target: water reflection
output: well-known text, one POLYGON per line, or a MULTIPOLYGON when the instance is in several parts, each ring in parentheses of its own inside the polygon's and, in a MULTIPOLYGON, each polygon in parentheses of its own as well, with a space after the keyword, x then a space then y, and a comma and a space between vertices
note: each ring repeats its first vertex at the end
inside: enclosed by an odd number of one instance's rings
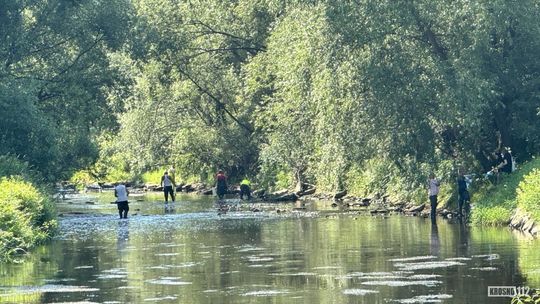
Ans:
POLYGON ((440 254, 440 242, 439 237, 438 228, 437 224, 432 222, 431 226, 430 249, 430 254, 433 256, 439 256, 440 254))
POLYGON ((120 252, 125 252, 126 249, 128 244, 129 238, 129 222, 126 220, 120 220, 118 221, 117 234, 117 250, 120 252))
MULTIPOLYGON (((125 220, 117 220, 113 213, 100 216, 82 215, 62 218, 60 237, 36 254, 32 264, 23 271, 16 265, 0 265, 0 302, 6 302, 5 297, 25 296, 24 303, 84 302, 138 303, 145 302, 204 303, 389 303, 422 303, 439 301, 445 303, 492 303, 486 296, 487 285, 517 285, 527 283, 521 273, 529 265, 538 265, 532 258, 517 267, 521 245, 509 231, 504 229, 471 229, 463 223, 440 220, 434 225, 427 219, 400 216, 374 217, 347 213, 339 214, 314 210, 294 210, 298 205, 258 206, 260 213, 241 206, 220 215, 210 199, 184 203, 180 197, 172 212, 156 202, 139 202, 140 214, 125 220), (288 209, 278 214, 276 208, 288 209)), ((539 245, 536 240, 529 248, 539 245)))

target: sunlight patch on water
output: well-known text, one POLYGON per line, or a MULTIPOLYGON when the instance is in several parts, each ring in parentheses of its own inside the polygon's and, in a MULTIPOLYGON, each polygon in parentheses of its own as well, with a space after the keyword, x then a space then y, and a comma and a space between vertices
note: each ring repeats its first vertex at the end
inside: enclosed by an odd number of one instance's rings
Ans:
POLYGON ((146 301, 145 302, 151 301, 155 302, 169 300, 175 300, 178 298, 174 296, 164 296, 166 297, 152 298, 147 298, 142 301, 146 301))
POLYGON ((447 258, 444 260, 449 261, 469 261, 473 259, 466 257, 455 257, 453 258, 447 258))
POLYGON ((101 274, 97 275, 95 275, 97 279, 120 279, 127 278, 128 273, 125 269, 121 268, 113 268, 115 269, 104 270, 101 274))
POLYGON ((275 259, 271 257, 270 257, 250 256, 246 257, 248 258, 249 262, 261 262, 272 261, 275 259))
POLYGON ((93 269, 94 267, 95 266, 88 265, 86 266, 82 266, 74 267, 74 269, 93 269))
POLYGON ((407 277, 407 279, 414 280, 428 280, 442 277, 441 275, 435 274, 417 274, 415 275, 414 275, 407 277))
POLYGON ((488 261, 492 260, 496 260, 500 259, 500 258, 499 254, 486 254, 484 255, 474 255, 471 257, 476 258, 483 258, 488 261))
POLYGON ((300 272, 296 273, 272 273, 269 275, 276 276, 315 276, 319 275, 317 273, 305 272, 300 272))
POLYGON ((189 285, 193 283, 189 282, 179 281, 180 278, 176 277, 160 277, 162 278, 151 280, 144 281, 150 284, 161 285, 189 285))
MULTIPOLYGON (((98 288, 93 288, 86 286, 59 285, 51 284, 47 284, 42 286, 24 286, 18 287, 14 289, 8 290, 11 292, 12 290, 16 294, 23 294, 44 293, 67 293, 90 292, 95 292, 101 290, 98 288)), ((8 296, 13 294, 1 294, 0 296, 8 296)))
POLYGON ((403 279, 407 279, 406 275, 410 272, 394 271, 396 272, 371 272, 367 273, 361 272, 354 272, 344 275, 337 276, 336 279, 352 279, 354 278, 368 280, 386 280, 403 279))
POLYGON ((314 267, 313 270, 319 270, 336 269, 342 269, 342 267, 340 266, 322 266, 318 267, 314 267))
POLYGON ((270 264, 251 264, 253 265, 249 265, 248 267, 253 268, 266 268, 274 266, 270 264))
POLYGON ((264 251, 267 249, 265 248, 258 247, 246 246, 241 246, 243 247, 239 247, 238 252, 243 252, 260 251, 264 251))
POLYGON ((493 267, 472 267, 474 268, 469 268, 473 270, 486 271, 494 271, 498 270, 497 268, 493 267))
POLYGON ((386 281, 382 280, 380 281, 372 281, 362 282, 361 284, 365 285, 376 286, 389 286, 394 287, 411 286, 415 286, 417 285, 431 287, 441 284, 442 284, 442 281, 430 280, 424 280, 402 281, 386 281))
POLYGON ((431 262, 411 263, 395 263, 394 266, 401 269, 402 270, 412 270, 412 271, 416 270, 431 269, 442 268, 446 268, 454 266, 462 266, 467 264, 455 261, 429 261, 431 262))
POLYGON ((290 292, 287 290, 263 290, 259 291, 255 291, 249 292, 242 294, 242 296, 246 296, 265 297, 274 296, 278 295, 287 294, 290 292))
POLYGON ((157 254, 153 254, 156 256, 177 256, 180 254, 178 253, 161 253, 157 254))
POLYGON ((394 262, 404 262, 415 261, 436 259, 438 257, 430 255, 428 256, 419 256, 404 258, 400 258, 390 259, 387 261, 394 262))
POLYGON ((448 299, 452 299, 452 295, 444 294, 440 294, 438 295, 426 295, 418 296, 411 298, 408 299, 396 300, 396 302, 405 304, 424 303, 442 303, 442 300, 448 299))
POLYGON ((369 294, 378 293, 380 292, 376 290, 360 289, 345 289, 344 291, 343 289, 343 294, 348 295, 365 296, 363 295, 369 294))

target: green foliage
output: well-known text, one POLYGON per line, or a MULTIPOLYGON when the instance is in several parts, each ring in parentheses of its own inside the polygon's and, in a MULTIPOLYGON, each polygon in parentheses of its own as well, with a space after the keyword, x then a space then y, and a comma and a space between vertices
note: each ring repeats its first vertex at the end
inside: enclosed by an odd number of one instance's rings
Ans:
POLYGON ((516 198, 517 207, 531 215, 535 222, 540 224, 540 208, 539 210, 540 202, 540 161, 536 161, 539 167, 535 167, 531 172, 524 176, 517 189, 517 193, 516 198))
POLYGON ((88 170, 81 170, 77 171, 71 176, 70 181, 71 183, 75 184, 78 189, 80 190, 84 188, 84 186, 88 185, 97 181, 96 177, 92 175, 92 173, 88 170))
POLYGON ((533 160, 522 164, 519 169, 508 175, 502 173, 499 182, 495 184, 490 182, 485 181, 479 185, 477 189, 473 191, 472 201, 474 205, 474 209, 472 213, 471 223, 481 225, 507 225, 512 214, 517 206, 531 212, 537 218, 538 214, 535 210, 536 201, 534 201, 535 196, 534 192, 535 186, 532 181, 536 180, 537 176, 537 168, 540 168, 540 159, 533 159, 533 160))
POLYGON ((163 169, 157 169, 155 170, 143 173, 141 176, 142 182, 145 183, 159 184, 161 181, 161 177, 162 177, 165 170, 163 169))
POLYGON ((54 210, 53 205, 49 198, 42 193, 29 183, 17 178, 0 178, 0 260, 6 260, 11 259, 14 255, 23 253, 47 239, 54 230, 57 224, 54 218, 54 210))

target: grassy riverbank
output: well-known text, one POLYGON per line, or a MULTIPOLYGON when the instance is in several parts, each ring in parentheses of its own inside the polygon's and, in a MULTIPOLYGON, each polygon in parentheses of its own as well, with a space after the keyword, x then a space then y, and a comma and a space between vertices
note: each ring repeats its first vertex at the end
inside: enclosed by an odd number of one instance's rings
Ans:
POLYGON ((474 207, 471 219, 472 224, 485 226, 506 225, 510 222, 510 218, 517 208, 527 212, 538 223, 540 223, 540 211, 537 210, 540 203, 540 159, 535 159, 523 164, 514 173, 507 175, 502 175, 498 183, 494 184, 487 182, 480 185, 477 190, 473 192, 472 200, 474 207))
POLYGON ((27 170, 26 165, 22 163, 18 163, 15 158, 8 159, 4 157, 0 160, 0 261, 15 261, 17 256, 23 254, 48 239, 54 232, 57 225, 56 216, 53 202, 49 194, 40 189, 39 183, 35 181, 31 181, 31 172, 27 170))

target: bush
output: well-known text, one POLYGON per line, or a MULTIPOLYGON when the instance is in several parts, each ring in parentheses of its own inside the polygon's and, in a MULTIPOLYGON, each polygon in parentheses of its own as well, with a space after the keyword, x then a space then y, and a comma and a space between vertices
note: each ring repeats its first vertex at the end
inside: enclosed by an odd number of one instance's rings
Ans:
POLYGON ((523 179, 519 184, 517 191, 516 199, 517 207, 527 212, 534 219, 536 223, 540 223, 540 209, 539 211, 540 203, 540 169, 534 168, 529 174, 525 175, 523 179))
POLYGON ((96 182, 96 178, 90 171, 86 170, 80 170, 76 172, 75 172, 70 179, 70 183, 71 182, 76 185, 78 189, 83 189, 84 187, 85 186, 90 184, 96 182))
POLYGON ((144 184, 145 183, 160 184, 162 175, 166 171, 163 169, 157 169, 155 170, 143 173, 141 177, 144 184))
POLYGON ((30 181, 34 183, 42 183, 43 181, 41 174, 36 171, 31 169, 28 163, 23 161, 16 157, 11 155, 0 155, 0 177, 20 176, 24 179, 30 181))
POLYGON ((54 207, 49 198, 38 190, 31 184, 22 180, 20 177, 0 178, 0 260, 8 260, 18 253, 22 253, 49 238, 57 225, 54 214, 54 207))

